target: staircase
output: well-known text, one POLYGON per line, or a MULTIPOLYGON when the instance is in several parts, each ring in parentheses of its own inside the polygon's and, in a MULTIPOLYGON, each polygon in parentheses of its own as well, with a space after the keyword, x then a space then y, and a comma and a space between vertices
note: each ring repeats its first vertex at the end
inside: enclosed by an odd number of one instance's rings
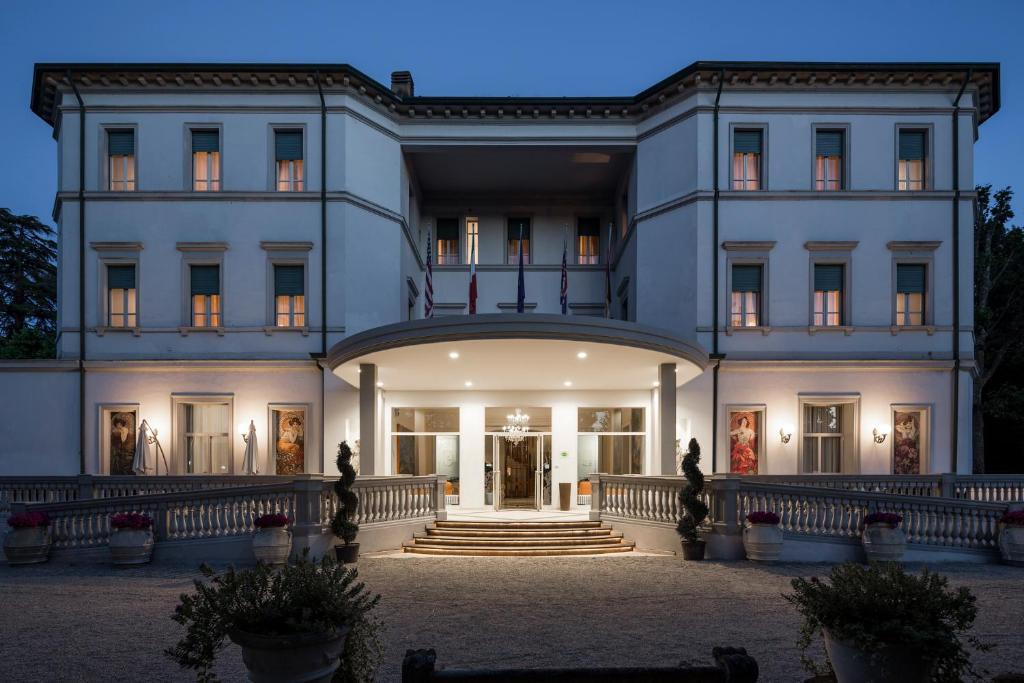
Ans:
POLYGON ((433 523, 422 532, 415 533, 413 539, 403 544, 403 552, 432 555, 461 556, 561 556, 603 554, 629 552, 634 549, 634 542, 625 540, 622 533, 599 521, 538 522, 523 521, 439 521, 433 523))

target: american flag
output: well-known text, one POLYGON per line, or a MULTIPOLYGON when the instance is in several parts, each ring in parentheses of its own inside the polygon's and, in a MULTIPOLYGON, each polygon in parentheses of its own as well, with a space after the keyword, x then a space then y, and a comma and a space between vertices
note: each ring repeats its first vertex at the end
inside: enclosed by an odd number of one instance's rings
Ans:
POLYGON ((567 244, 565 232, 563 234, 563 252, 561 268, 561 281, 560 294, 561 314, 567 315, 568 296, 568 282, 567 259, 567 244))
POLYGON ((428 228, 427 252, 426 261, 426 281, 425 285, 424 318, 432 318, 433 312, 433 290, 432 275, 431 252, 431 247, 432 237, 431 232, 428 228))

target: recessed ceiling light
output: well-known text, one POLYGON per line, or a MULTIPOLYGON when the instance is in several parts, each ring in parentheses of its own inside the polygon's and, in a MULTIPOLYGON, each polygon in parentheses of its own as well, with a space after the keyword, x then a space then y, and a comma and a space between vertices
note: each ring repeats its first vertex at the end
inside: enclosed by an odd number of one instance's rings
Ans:
POLYGON ((464 384, 467 387, 471 387, 473 386, 473 382, 471 381, 465 381, 464 384))
POLYGON ((460 355, 459 352, 455 351, 451 351, 448 355, 450 359, 458 359, 460 355))
POLYGON ((583 359, 587 358, 588 355, 586 351, 581 351, 576 354, 578 359, 583 359))
POLYGON ((567 380, 563 382, 563 385, 566 387, 571 387, 572 385, 572 381, 568 380, 567 380))
POLYGON ((376 384, 376 386, 382 388, 384 385, 383 381, 378 381, 376 384))
POLYGON ((660 386, 660 382, 656 380, 652 382, 652 386, 654 387, 658 387, 660 386))

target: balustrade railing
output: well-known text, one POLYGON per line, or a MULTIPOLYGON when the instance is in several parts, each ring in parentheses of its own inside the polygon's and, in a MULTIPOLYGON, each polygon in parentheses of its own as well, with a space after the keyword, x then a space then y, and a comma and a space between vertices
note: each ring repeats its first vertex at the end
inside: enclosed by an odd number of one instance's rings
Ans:
POLYGON ((806 486, 853 491, 885 493, 906 496, 943 496, 943 475, 847 475, 825 474, 808 474, 806 475, 756 475, 745 477, 744 481, 769 484, 806 486))
POLYGON ((685 480, 680 477, 654 477, 631 475, 603 475, 598 475, 601 489, 599 498, 601 515, 615 518, 676 524, 682 512, 678 497, 679 492, 685 480))
MULTIPOLYGON (((433 517, 440 511, 444 512, 446 505, 444 486, 445 477, 436 475, 410 476, 398 476, 386 477, 358 477, 352 487, 359 500, 355 523, 362 525, 433 517)), ((337 508, 337 500, 333 492, 333 481, 325 481, 321 496, 322 521, 325 526, 332 520, 337 508)))
POLYGON ((1024 475, 967 475, 956 477, 954 485, 954 494, 956 498, 976 501, 999 502, 1024 502, 1024 475))

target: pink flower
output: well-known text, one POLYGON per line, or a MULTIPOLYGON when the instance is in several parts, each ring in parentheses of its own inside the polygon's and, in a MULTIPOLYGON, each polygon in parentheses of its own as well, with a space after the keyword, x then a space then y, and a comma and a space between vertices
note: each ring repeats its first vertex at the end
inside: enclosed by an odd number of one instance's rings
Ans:
POLYGON ((27 512, 13 515, 8 518, 7 523, 10 527, 17 529, 24 528, 31 528, 48 526, 50 522, 48 515, 42 512, 27 512))
POLYGON ((285 527, 289 525, 291 521, 286 515, 278 513, 272 513, 270 514, 265 514, 254 520, 254 526, 257 528, 270 528, 285 527))
POLYGON ((1024 510, 1019 510, 1015 511, 1009 511, 1003 514, 999 521, 999 522, 1009 526, 1024 526, 1024 510))
POLYGON ((117 529, 124 529, 145 530, 151 528, 153 524, 152 518, 145 514, 132 512, 128 513, 120 513, 112 516, 110 522, 112 528, 117 529))
POLYGON ((747 521, 752 524, 762 524, 779 525, 780 519, 776 513, 770 511, 756 511, 749 513, 746 517, 747 521))
POLYGON ((885 524, 891 528, 895 528, 902 522, 902 518, 899 514, 886 512, 872 512, 865 516, 864 521, 864 525, 879 524, 885 524))

